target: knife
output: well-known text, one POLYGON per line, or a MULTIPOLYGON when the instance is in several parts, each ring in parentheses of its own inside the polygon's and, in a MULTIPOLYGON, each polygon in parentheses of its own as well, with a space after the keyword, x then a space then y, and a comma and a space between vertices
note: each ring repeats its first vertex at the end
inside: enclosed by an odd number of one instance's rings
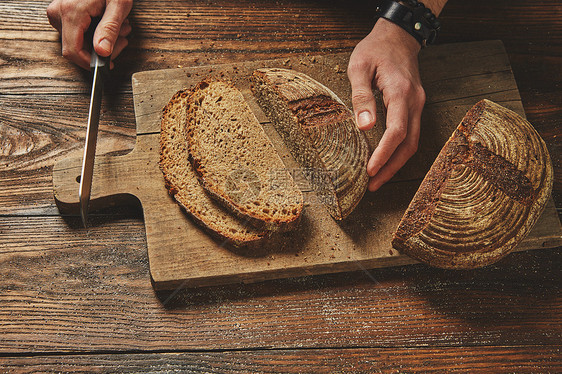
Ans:
POLYGON ((87 220, 92 181, 96 147, 104 80, 109 71, 110 58, 98 56, 93 47, 93 38, 94 32, 101 18, 97 17, 92 19, 90 26, 85 35, 85 40, 92 46, 91 51, 91 59, 90 66, 92 70, 93 76, 91 95, 88 118, 84 152, 82 163, 79 190, 80 212, 83 225, 87 228, 87 220))

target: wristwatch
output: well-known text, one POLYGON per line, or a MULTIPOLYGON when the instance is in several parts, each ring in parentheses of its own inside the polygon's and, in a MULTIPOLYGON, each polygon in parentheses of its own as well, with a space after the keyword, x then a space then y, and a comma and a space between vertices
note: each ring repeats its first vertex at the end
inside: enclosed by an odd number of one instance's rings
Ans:
POLYGON ((382 0, 380 4, 377 8, 377 18, 383 18, 394 23, 402 28, 415 38, 420 44, 423 47, 434 43, 440 29, 440 23, 430 9, 426 8, 423 3, 415 0, 400 1, 388 0, 382 0))

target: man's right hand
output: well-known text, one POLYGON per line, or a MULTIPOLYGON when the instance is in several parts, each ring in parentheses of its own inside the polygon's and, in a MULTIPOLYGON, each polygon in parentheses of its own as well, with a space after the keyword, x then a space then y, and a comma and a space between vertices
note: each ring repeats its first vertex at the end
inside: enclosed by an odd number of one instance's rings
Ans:
POLYGON ((85 44, 84 35, 90 24, 92 17, 103 16, 95 31, 93 42, 96 53, 103 57, 111 56, 112 61, 127 46, 128 42, 126 38, 132 30, 127 17, 132 8, 133 0, 53 0, 47 9, 47 16, 52 26, 59 31, 62 41, 62 55, 69 60, 86 69, 90 70, 90 47, 85 44))

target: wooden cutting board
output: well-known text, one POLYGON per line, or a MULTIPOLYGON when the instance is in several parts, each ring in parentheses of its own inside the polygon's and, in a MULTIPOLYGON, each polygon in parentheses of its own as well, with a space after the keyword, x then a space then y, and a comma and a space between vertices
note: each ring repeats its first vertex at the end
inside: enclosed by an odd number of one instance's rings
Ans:
MULTIPOLYGON (((375 193, 367 193, 355 211, 344 222, 335 222, 310 191, 305 191, 305 209, 299 229, 286 235, 280 243, 266 245, 254 251, 232 250, 213 239, 187 216, 168 194, 158 165, 160 120, 161 110, 177 90, 192 86, 208 75, 223 76, 233 81, 244 94, 289 168, 297 168, 280 139, 252 98, 247 78, 254 69, 262 67, 284 67, 304 72, 330 88, 351 107, 350 87, 345 73, 349 52, 319 56, 297 56, 275 60, 192 67, 135 73, 132 78, 138 139, 134 148, 127 156, 97 156, 94 171, 91 205, 92 210, 129 201, 132 195, 139 200, 143 208, 151 276, 155 289, 168 289, 178 287, 194 287, 242 282, 254 282, 268 279, 408 264, 416 262, 391 248, 391 236, 420 182, 439 151, 470 107, 480 99, 488 98, 524 115, 522 104, 503 45, 498 40, 437 46, 423 51, 420 57, 420 69, 427 96, 427 101, 422 120, 422 132, 419 151, 392 181, 375 193)), ((78 177, 80 173, 81 158, 62 160, 54 166, 53 177, 55 198, 61 212, 76 214, 78 210, 78 177)), ((559 220, 551 200, 536 227, 516 250, 523 250, 561 246, 562 238, 559 220)), ((384 115, 379 111, 379 121, 369 137, 375 144, 384 129, 384 115)))

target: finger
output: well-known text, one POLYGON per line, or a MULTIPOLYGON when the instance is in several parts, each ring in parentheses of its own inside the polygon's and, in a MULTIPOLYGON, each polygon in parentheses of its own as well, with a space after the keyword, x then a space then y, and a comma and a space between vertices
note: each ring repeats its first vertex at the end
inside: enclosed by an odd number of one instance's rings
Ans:
POLYGON ((121 28, 119 35, 112 52, 110 63, 110 71, 114 68, 113 60, 118 57, 118 56, 128 44, 128 40, 125 38, 131 33, 132 29, 129 23, 128 19, 125 19, 121 28))
POLYGON ((412 113, 407 137, 397 148, 386 164, 384 165, 374 177, 370 179, 368 186, 369 191, 373 192, 379 189, 384 184, 390 180, 406 163, 416 152, 418 147, 420 132, 420 119, 421 113, 412 113))
POLYGON ((118 38, 124 21, 132 8, 132 0, 121 0, 119 1, 113 0, 108 2, 104 14, 94 33, 94 47, 96 52, 101 56, 110 56, 115 48, 115 44, 118 38))
POLYGON ((60 15, 59 3, 57 1, 53 1, 47 8, 47 16, 50 24, 61 34, 62 26, 60 15))
POLYGON ((122 25, 119 33, 119 37, 126 37, 131 33, 132 29, 132 28, 128 19, 125 19, 125 20, 122 25))
POLYGON ((115 45, 113 52, 111 56, 110 66, 110 70, 114 68, 113 60, 118 57, 118 56, 122 51, 128 44, 128 40, 127 39, 123 37, 119 37, 116 42, 115 45))
POLYGON ((128 40, 124 37, 119 37, 116 42, 113 52, 111 56, 111 60, 114 60, 122 51, 128 44, 128 40))
POLYGON ((402 143, 396 150, 396 151, 389 160, 380 170, 374 177, 370 179, 368 186, 369 191, 373 192, 377 190, 384 184, 390 180, 406 163, 411 157, 410 148, 412 146, 407 143, 402 143))
POLYGON ((408 131, 408 120, 409 114, 407 102, 403 100, 393 100, 389 102, 387 110, 387 127, 380 141, 367 164, 367 174, 372 177, 376 175, 379 171, 387 162, 400 144, 406 139, 408 131))
POLYGON ((348 76, 352 90, 352 103, 358 128, 362 130, 367 130, 373 127, 376 121, 376 105, 372 90, 374 70, 369 63, 357 63, 353 60, 351 60, 348 69, 348 76))
POLYGON ((83 16, 71 17, 63 22, 65 26, 62 30, 62 53, 64 57, 75 63, 85 69, 89 69, 90 57, 90 53, 84 49, 84 34, 90 23, 90 17, 84 13, 83 16))

